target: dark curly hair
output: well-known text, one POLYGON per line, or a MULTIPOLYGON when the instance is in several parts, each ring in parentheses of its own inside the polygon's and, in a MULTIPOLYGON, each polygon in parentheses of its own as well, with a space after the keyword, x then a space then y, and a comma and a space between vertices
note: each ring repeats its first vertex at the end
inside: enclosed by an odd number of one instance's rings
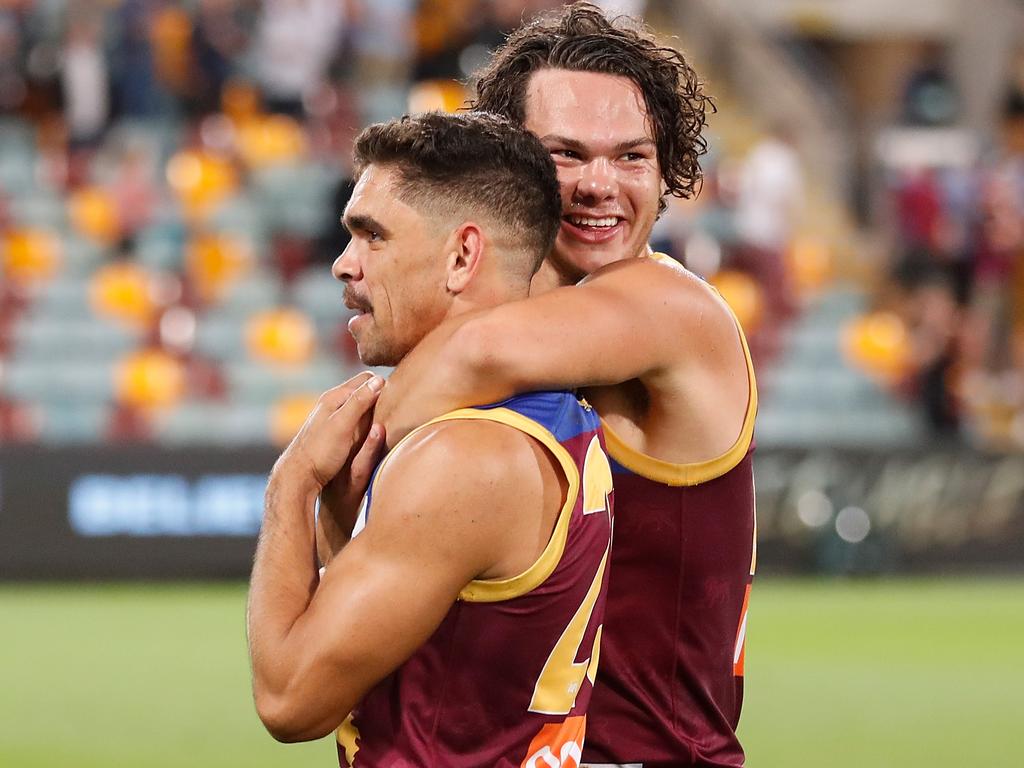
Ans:
MULTIPOLYGON (((695 71, 677 50, 657 44, 648 28, 639 20, 625 16, 609 19, 600 8, 588 2, 576 2, 556 12, 536 17, 512 33, 479 74, 473 108, 503 115, 520 124, 525 122, 525 105, 528 83, 534 71, 550 68, 625 76, 637 85, 644 97, 653 133, 666 194, 688 199, 697 192, 702 175, 699 158, 707 149, 707 142, 701 135, 708 111, 714 112, 714 106, 695 71)), ((666 208, 664 198, 660 201, 660 212, 666 208)))
POLYGON ((371 125, 358 135, 353 152, 357 176, 370 164, 392 167, 398 172, 397 195, 407 203, 436 216, 463 216, 469 210, 504 228, 512 237, 513 247, 531 254, 529 277, 534 273, 553 245, 560 224, 562 211, 556 170, 549 153, 537 137, 503 116, 479 112, 445 113, 429 112, 371 125))

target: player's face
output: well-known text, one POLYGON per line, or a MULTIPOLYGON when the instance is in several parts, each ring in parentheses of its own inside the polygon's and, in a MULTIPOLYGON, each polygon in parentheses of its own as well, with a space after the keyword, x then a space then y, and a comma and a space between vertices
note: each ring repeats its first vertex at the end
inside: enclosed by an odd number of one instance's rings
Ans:
POLYGON ((361 360, 368 365, 396 365, 429 331, 443 320, 448 307, 443 252, 444 236, 431 226, 420 212, 400 200, 391 190, 395 171, 371 165, 361 174, 342 220, 353 238, 331 268, 334 276, 345 283, 345 304, 359 313, 349 321, 349 329, 356 341, 361 360))
POLYGON ((561 272, 579 278, 608 263, 642 254, 657 216, 662 183, 656 148, 640 88, 628 78, 600 73, 547 69, 536 72, 528 84, 525 111, 527 128, 542 139, 556 164, 562 197, 563 217, 552 256, 561 272))

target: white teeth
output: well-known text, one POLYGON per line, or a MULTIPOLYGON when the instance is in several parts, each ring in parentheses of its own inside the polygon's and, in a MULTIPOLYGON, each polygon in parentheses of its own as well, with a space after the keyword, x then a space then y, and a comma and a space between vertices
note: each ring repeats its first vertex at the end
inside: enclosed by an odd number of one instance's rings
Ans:
POLYGON ((601 227, 610 227, 615 226, 618 222, 618 218, 614 217, 598 218, 590 218, 578 216, 570 216, 569 219, 573 224, 578 226, 601 227))

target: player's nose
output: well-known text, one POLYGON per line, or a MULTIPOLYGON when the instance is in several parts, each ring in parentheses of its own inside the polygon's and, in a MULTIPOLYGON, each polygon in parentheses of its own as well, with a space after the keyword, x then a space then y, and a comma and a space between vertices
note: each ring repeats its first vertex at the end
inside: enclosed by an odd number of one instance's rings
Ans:
POLYGON ((360 279, 362 275, 360 262, 356 250, 353 246, 354 239, 348 245, 341 255, 339 255, 332 265, 332 273, 335 278, 341 281, 346 282, 360 279))
POLYGON ((617 192, 617 181, 614 168, 607 158, 601 157, 596 157, 582 167, 576 187, 576 194, 583 202, 598 202, 615 196, 617 192))

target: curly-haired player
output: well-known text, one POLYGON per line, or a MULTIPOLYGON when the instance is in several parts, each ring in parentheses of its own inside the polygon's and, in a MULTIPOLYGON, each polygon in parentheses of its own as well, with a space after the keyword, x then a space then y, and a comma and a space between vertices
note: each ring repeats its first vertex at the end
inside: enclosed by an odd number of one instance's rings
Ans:
POLYGON ((746 607, 755 561, 755 518, 751 459, 756 390, 747 344, 733 315, 713 288, 665 257, 650 252, 647 240, 667 194, 688 198, 700 181, 701 133, 710 104, 694 71, 676 50, 658 45, 640 23, 627 18, 610 19, 592 4, 577 3, 516 30, 480 75, 476 108, 504 114, 536 133, 556 161, 564 213, 553 250, 532 282, 531 297, 440 326, 397 370, 377 407, 392 437, 452 407, 497 400, 518 392, 555 387, 581 387, 603 417, 613 466, 617 513, 610 591, 597 684, 591 704, 584 764, 654 766, 742 766, 745 757, 735 734, 741 706, 746 607))

